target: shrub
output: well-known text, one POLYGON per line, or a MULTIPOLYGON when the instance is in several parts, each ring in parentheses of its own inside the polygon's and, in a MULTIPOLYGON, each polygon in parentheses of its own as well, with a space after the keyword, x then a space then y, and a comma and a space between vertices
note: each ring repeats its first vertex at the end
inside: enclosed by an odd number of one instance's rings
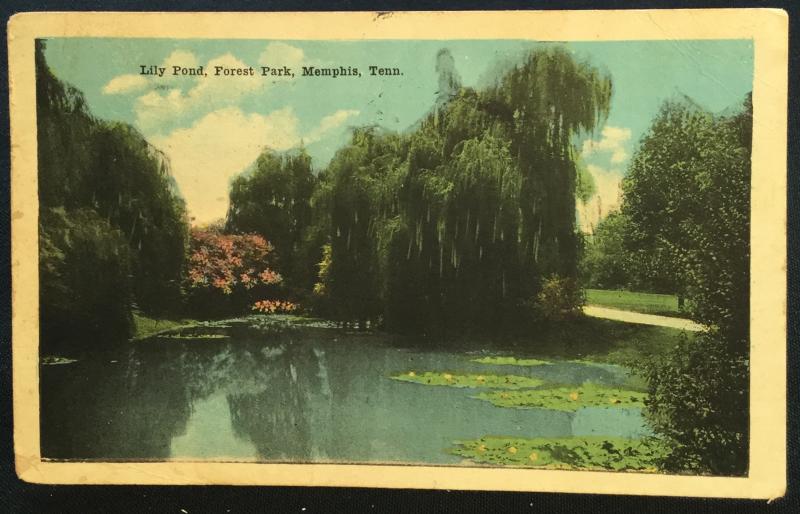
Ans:
POLYGON ((644 372, 649 384, 649 397, 646 401, 646 417, 656 433, 667 439, 673 449, 660 463, 666 471, 723 475, 745 475, 748 467, 748 360, 739 352, 732 352, 729 343, 718 333, 702 333, 690 340, 685 337, 665 359, 644 363, 644 372))
POLYGON ((187 286, 190 308, 195 312, 209 316, 218 316, 244 312, 257 301, 278 293, 277 286, 282 283, 282 276, 271 268, 272 245, 262 237, 254 234, 234 235, 223 234, 216 228, 202 229, 196 228, 191 231, 191 250, 188 267, 187 286))
POLYGON ((582 313, 582 307, 585 302, 583 292, 574 278, 567 278, 554 275, 545 280, 537 297, 536 307, 539 313, 545 320, 558 321, 579 317, 582 313))

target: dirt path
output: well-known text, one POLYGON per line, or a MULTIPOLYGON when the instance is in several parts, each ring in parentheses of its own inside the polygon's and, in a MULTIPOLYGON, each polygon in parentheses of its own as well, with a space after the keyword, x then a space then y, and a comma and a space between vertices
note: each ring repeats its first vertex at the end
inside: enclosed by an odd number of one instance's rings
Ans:
POLYGON ((626 322, 666 327, 690 331, 700 331, 705 330, 703 326, 687 319, 678 318, 658 315, 646 314, 629 311, 591 305, 586 305, 583 310, 586 315, 594 317, 626 322))

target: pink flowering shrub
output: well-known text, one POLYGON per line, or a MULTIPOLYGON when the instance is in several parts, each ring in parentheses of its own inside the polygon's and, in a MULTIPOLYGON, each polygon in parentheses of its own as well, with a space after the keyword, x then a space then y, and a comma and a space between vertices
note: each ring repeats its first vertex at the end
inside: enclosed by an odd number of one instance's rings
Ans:
POLYGON ((192 228, 190 235, 190 250, 186 284, 191 306, 205 315, 226 314, 246 310, 248 306, 260 312, 290 312, 298 307, 290 302, 275 300, 260 300, 254 303, 254 299, 277 294, 283 281, 282 275, 270 267, 274 248, 265 238, 255 234, 224 234, 214 228, 192 228))
POLYGON ((273 300, 262 300, 255 302, 252 306, 252 310, 264 313, 290 313, 295 311, 298 309, 298 305, 289 301, 273 300))

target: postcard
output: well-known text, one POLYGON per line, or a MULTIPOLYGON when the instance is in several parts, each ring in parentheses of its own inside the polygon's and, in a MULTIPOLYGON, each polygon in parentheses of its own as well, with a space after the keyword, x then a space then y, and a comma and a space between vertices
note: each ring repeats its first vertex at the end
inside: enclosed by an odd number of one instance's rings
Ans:
POLYGON ((786 482, 786 187, 787 15, 771 9, 714 10, 331 13, 24 13, 9 22, 12 179, 13 378, 16 472, 26 482, 82 484, 239 484, 538 491, 760 498, 782 497, 786 482))

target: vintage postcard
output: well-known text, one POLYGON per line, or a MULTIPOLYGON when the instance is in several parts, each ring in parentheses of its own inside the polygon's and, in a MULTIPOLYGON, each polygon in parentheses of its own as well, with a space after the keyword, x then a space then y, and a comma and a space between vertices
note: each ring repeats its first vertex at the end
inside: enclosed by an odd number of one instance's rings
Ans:
POLYGON ((48 483, 242 484, 469 489, 774 498, 785 492, 786 163, 787 17, 782 10, 726 10, 344 13, 41 13, 16 15, 9 23, 13 241, 13 357, 16 471, 23 480, 48 483))

